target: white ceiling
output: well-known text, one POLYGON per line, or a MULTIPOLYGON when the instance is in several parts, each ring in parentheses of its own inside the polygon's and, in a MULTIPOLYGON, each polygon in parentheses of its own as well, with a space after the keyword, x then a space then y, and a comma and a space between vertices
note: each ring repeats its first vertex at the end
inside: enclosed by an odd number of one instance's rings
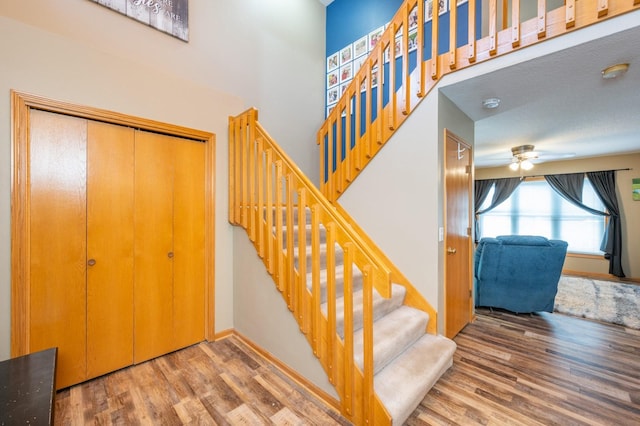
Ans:
POLYGON ((443 87, 441 91, 475 122, 475 165, 480 168, 510 163, 511 147, 526 144, 534 145, 547 161, 562 159, 640 152, 640 26, 592 41, 443 87), (616 63, 630 63, 629 71, 623 76, 610 80, 601 79, 601 70, 616 63), (482 99, 496 97, 502 100, 500 107, 494 110, 482 109, 482 99))

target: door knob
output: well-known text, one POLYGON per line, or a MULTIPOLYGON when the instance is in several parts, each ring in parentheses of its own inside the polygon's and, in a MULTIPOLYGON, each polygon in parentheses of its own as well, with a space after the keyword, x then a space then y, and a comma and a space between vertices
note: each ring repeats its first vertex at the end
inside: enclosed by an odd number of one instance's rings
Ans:
POLYGON ((447 253, 450 254, 454 254, 458 251, 454 248, 450 247, 447 248, 447 253))
POLYGON ((89 259, 87 263, 88 263, 89 266, 94 266, 96 264, 96 260, 94 259, 89 259))
POLYGON ((169 259, 173 258, 174 254, 173 252, 168 252, 168 258, 171 258, 169 259))

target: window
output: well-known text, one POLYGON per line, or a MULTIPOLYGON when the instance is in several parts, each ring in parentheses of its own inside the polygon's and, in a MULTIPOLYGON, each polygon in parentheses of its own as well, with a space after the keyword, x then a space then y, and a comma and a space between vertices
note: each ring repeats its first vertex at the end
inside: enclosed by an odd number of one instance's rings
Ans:
MULTIPOLYGON (((568 250, 573 253, 602 254, 600 247, 605 229, 605 216, 593 215, 565 200, 552 189, 545 180, 525 180, 519 185, 510 198, 492 210, 479 216, 480 237, 494 237, 500 235, 540 235, 552 239, 560 239, 569 242, 568 250)), ((605 211, 604 206, 586 178, 583 190, 583 203, 592 208, 599 211, 605 211)), ((494 189, 492 188, 490 193, 480 210, 487 208, 490 204, 494 189)))

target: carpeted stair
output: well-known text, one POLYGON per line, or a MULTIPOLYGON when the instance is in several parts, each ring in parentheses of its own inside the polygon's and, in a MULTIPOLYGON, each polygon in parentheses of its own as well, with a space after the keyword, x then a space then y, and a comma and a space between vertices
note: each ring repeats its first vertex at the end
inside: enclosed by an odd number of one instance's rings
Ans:
MULTIPOLYGON (((453 341, 443 336, 427 334, 426 329, 429 318, 428 313, 403 305, 406 291, 403 286, 394 284, 392 288, 392 297, 386 300, 374 288, 374 387, 376 393, 392 417, 394 425, 402 425, 424 398, 427 393, 447 369, 451 366, 456 345, 453 341)), ((362 274, 354 265, 353 272, 353 291, 354 355, 356 364, 363 370, 363 305, 362 274)), ((343 251, 337 243, 335 247, 336 310, 337 314, 336 329, 341 338, 344 337, 343 251)), ((320 245, 322 253, 320 278, 322 303, 322 311, 326 316, 327 308, 326 232, 321 228, 320 245)), ((306 254, 307 272, 311 270, 311 234, 310 215, 307 211, 306 254)), ((295 246, 295 264, 297 269, 300 260, 298 254, 298 225, 293 226, 295 246)), ((308 272, 306 281, 310 292, 312 284, 312 273, 308 272)), ((283 220, 285 237, 287 231, 285 214, 283 220)), ((299 224, 296 211, 294 215, 294 223, 299 224)))

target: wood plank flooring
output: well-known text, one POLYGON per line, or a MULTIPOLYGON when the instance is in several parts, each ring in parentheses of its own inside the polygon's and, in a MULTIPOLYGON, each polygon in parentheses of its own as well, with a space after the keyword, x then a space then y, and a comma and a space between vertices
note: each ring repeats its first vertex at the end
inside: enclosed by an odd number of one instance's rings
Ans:
POLYGON ((458 345, 453 367, 447 371, 407 421, 408 425, 588 425, 640 425, 640 331, 557 314, 514 314, 503 311, 484 310, 478 310, 477 320, 466 328, 454 339, 458 345))
POLYGON ((204 342, 150 361, 128 368, 58 392, 55 403, 54 425, 241 425, 298 425, 302 424, 345 425, 351 424, 337 412, 274 366, 234 335, 216 342, 204 342))
MULTIPOLYGON (((478 319, 468 326, 454 339, 458 345, 453 366, 432 389, 405 424, 412 425, 640 425, 640 331, 556 314, 517 315, 501 311, 478 310, 478 319)), ((113 425, 219 425, 345 425, 349 423, 331 408, 294 382, 237 338, 233 336, 217 342, 203 343, 59 392, 56 398, 55 425, 81 425, 86 424, 113 425)))

